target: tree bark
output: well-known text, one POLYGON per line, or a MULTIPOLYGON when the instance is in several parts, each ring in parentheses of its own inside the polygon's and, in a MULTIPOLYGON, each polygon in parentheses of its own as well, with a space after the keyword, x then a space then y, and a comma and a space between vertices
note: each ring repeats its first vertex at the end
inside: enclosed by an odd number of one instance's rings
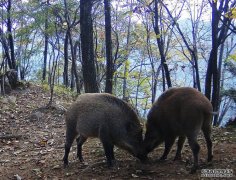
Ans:
POLYGON ((67 30, 64 43, 64 65, 63 80, 63 84, 67 87, 69 86, 68 71, 68 66, 69 62, 68 55, 68 50, 69 38, 69 34, 68 30, 67 30))
MULTIPOLYGON (((168 88, 172 87, 170 76, 170 74, 167 63, 166 62, 166 58, 164 52, 164 45, 163 40, 161 36, 158 22, 159 15, 158 12, 158 4, 157 0, 155 0, 155 4, 154 11, 155 15, 154 20, 154 30, 157 37, 157 42, 160 55, 161 59, 161 63, 164 70, 165 76, 163 76, 163 81, 165 77, 166 81, 168 88)), ((163 88, 164 91, 165 88, 163 88)), ((164 85, 162 86, 164 87, 164 85)))
POLYGON ((80 3, 80 20, 81 40, 82 60, 83 77, 84 81, 84 88, 86 93, 95 93, 99 91, 96 79, 96 72, 94 59, 94 55, 93 34, 93 28, 91 10, 92 12, 92 0, 81 0, 80 3))
MULTIPOLYGON (((228 18, 228 17, 224 15, 228 12, 229 8, 229 0, 215 1, 214 0, 210 2, 212 9, 212 47, 209 58, 206 76, 205 85, 205 94, 208 99, 211 100, 214 112, 219 110, 220 92, 220 78, 221 66, 220 63, 218 68, 218 49, 221 44, 223 44, 227 36, 227 33, 232 20, 232 18, 228 18), (221 19, 222 16, 222 21, 221 19)), ((218 125, 218 115, 215 115, 214 118, 213 125, 218 125)), ((231 3, 231 7, 235 5, 236 1, 235 1, 231 3)))
POLYGON ((44 54, 43 52, 44 56, 43 69, 43 71, 42 80, 44 81, 46 80, 46 76, 47 62, 48 46, 49 36, 47 31, 48 29, 48 10, 49 0, 47 0, 46 4, 46 8, 45 23, 45 30, 44 35, 45 33, 44 46, 44 54))
POLYGON ((11 59, 9 51, 9 48, 5 37, 2 29, 0 27, 0 32, 1 40, 4 51, 4 55, 6 58, 8 65, 10 69, 14 69, 11 59))
POLYGON ((106 68, 106 79, 105 92, 107 93, 111 93, 112 95, 113 79, 113 72, 114 66, 112 56, 112 46, 111 29, 111 19, 110 10, 111 12, 110 4, 110 0, 104 0, 105 18, 105 29, 106 47, 106 63, 107 61, 106 68))
POLYGON ((12 68, 10 69, 15 69, 17 72, 17 69, 15 57, 14 46, 14 42, 12 34, 12 27, 11 12, 11 8, 12 0, 8 0, 7 13, 7 31, 8 41, 10 49, 10 53, 11 59, 12 68))

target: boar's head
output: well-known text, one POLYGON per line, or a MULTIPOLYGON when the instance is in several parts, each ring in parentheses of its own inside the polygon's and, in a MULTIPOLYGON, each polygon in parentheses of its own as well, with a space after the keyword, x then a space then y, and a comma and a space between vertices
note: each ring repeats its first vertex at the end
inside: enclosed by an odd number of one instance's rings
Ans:
POLYGON ((146 124, 146 131, 144 140, 143 144, 144 152, 146 155, 150 152, 156 147, 163 142, 163 137, 162 139, 161 131, 154 125, 148 121, 146 124))
POLYGON ((125 140, 124 140, 120 146, 122 146, 122 148, 126 150, 135 157, 136 157, 142 162, 146 161, 147 157, 144 150, 143 145, 143 133, 141 125, 138 123, 129 122, 126 126, 127 135, 125 140))

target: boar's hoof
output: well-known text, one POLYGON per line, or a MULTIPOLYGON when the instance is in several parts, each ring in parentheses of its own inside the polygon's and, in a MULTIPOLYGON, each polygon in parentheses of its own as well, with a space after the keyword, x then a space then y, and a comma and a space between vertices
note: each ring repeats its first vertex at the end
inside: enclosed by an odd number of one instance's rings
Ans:
POLYGON ((64 169, 68 167, 68 161, 66 164, 65 161, 63 165, 64 169))
POLYGON ((148 157, 143 157, 145 158, 140 159, 141 163, 146 164, 150 162, 148 157))
POLYGON ((165 161, 167 158, 167 156, 161 156, 163 157, 159 158, 159 161, 165 161))
POLYGON ((180 156, 175 156, 174 161, 181 161, 182 159, 182 157, 180 156))
POLYGON ((190 175, 191 174, 197 173, 196 172, 198 168, 198 166, 193 166, 190 171, 190 175))
POLYGON ((84 162, 84 159, 82 157, 78 157, 80 162, 84 162))
POLYGON ((137 157, 141 162, 142 163, 147 163, 149 160, 147 156, 148 155, 137 155, 137 157))
POLYGON ((212 155, 208 157, 208 162, 211 162, 213 158, 213 155, 212 155))
POLYGON ((68 166, 68 160, 64 158, 63 157, 64 167, 65 168, 69 167, 68 166))
POLYGON ((65 164, 63 166, 65 170, 68 166, 68 164, 65 164))
POLYGON ((107 164, 108 168, 110 169, 114 167, 115 165, 116 167, 117 162, 116 164, 116 160, 110 160, 112 161, 108 161, 107 164))

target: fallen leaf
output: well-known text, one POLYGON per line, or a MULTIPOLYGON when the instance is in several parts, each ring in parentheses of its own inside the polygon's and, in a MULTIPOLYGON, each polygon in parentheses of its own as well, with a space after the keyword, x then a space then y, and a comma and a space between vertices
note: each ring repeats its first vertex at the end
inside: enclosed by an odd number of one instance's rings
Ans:
POLYGON ((17 174, 13 176, 17 179, 15 180, 21 180, 22 178, 17 174))
POLYGON ((60 165, 54 165, 56 166, 52 167, 52 169, 60 169, 60 165))
POLYGON ((140 177, 139 176, 135 174, 131 174, 132 177, 136 178, 140 177))

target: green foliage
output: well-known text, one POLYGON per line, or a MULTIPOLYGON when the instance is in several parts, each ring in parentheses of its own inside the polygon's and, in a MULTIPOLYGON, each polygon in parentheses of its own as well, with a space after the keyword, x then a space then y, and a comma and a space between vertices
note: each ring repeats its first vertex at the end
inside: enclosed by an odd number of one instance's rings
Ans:
MULTIPOLYGON (((66 95, 70 96, 75 97, 78 95, 75 91, 71 91, 71 89, 66 87, 63 85, 54 85, 54 93, 58 95, 66 95)), ((50 85, 46 82, 45 81, 41 83, 41 85, 44 91, 50 91, 50 85)))
POLYGON ((46 81, 43 81, 42 83, 42 87, 44 91, 49 91, 50 89, 50 87, 46 81))
POLYGON ((68 95, 74 97, 76 97, 78 95, 75 91, 71 91, 71 89, 66 87, 63 85, 55 85, 54 88, 54 92, 59 95, 68 95))

